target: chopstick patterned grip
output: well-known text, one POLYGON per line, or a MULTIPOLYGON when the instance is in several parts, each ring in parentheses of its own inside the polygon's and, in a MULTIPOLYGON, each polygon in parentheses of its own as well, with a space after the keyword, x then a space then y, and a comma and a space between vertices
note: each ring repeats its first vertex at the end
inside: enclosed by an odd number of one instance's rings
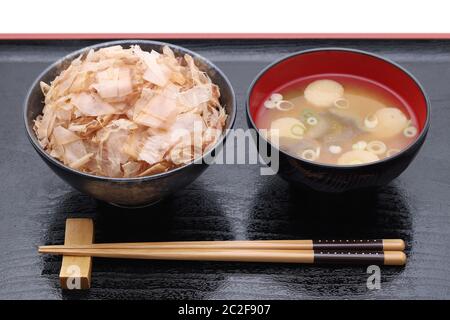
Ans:
POLYGON ((399 251, 352 251, 314 251, 314 264, 359 264, 390 265, 404 265, 406 262, 406 257, 404 253, 399 251))
POLYGON ((372 240, 313 240, 313 250, 357 250, 384 251, 383 240, 379 239, 374 239, 372 240))

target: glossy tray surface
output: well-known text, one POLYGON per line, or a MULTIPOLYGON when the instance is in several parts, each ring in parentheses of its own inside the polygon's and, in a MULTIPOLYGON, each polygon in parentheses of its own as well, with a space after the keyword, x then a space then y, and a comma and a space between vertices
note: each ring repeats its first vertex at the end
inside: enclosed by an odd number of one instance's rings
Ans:
POLYGON ((450 42, 419 40, 185 40, 169 41, 200 53, 219 66, 232 81, 238 100, 238 114, 234 128, 246 128, 244 108, 245 95, 252 80, 264 67, 275 60, 295 51, 319 47, 344 47, 371 51, 393 60, 408 69, 422 83, 431 100, 431 127, 424 146, 410 167, 390 185, 375 191, 343 196, 329 196, 295 190, 277 176, 260 176, 258 165, 212 166, 194 183, 154 207, 131 211, 100 203, 72 189, 51 172, 35 152, 26 137, 22 116, 22 105, 26 92, 34 79, 46 66, 70 52, 97 41, 0 41, 0 179, 0 270, 0 298, 70 299, 74 298, 179 299, 289 299, 344 298, 349 299, 450 298, 450 214, 450 42), (381 267, 381 290, 369 290, 366 285, 368 275, 365 267, 347 267, 229 263, 137 261, 94 259, 92 290, 82 292, 61 292, 58 279, 61 258, 37 255, 37 245, 62 243, 64 238, 64 222, 67 217, 94 217, 96 242, 183 240, 364 238, 403 238, 407 243, 408 265, 404 268, 381 267))

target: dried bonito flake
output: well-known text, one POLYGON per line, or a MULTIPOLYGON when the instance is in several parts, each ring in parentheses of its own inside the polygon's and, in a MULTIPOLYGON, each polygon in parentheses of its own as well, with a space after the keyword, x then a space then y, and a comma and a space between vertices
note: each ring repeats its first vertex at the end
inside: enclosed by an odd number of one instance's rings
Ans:
POLYGON ((46 99, 42 114, 35 119, 34 130, 41 145, 48 154, 74 169, 84 172, 101 176, 130 178, 151 175, 167 171, 190 162, 216 143, 223 131, 227 115, 219 101, 220 93, 219 87, 211 82, 207 74, 199 69, 191 56, 187 55, 178 58, 168 46, 163 47, 161 53, 155 51, 147 52, 136 46, 126 49, 120 46, 115 46, 91 51, 77 58, 49 84, 41 82, 40 87, 46 99))

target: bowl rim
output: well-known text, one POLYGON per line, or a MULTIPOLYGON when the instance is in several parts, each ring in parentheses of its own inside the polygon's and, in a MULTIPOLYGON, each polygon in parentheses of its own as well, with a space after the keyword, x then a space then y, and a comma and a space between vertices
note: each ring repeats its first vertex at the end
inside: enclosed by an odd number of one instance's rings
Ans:
POLYGON ((326 47, 322 48, 317 48, 302 50, 289 54, 269 64, 255 76, 247 92, 245 103, 246 115, 252 126, 257 132, 259 137, 261 137, 273 148, 285 155, 301 162, 327 169, 339 169, 344 170, 362 168, 381 164, 398 158, 410 150, 421 141, 425 139, 430 126, 430 114, 431 110, 430 105, 430 101, 421 83, 406 69, 397 63, 387 58, 385 58, 377 54, 358 49, 339 47, 326 47), (426 108, 426 117, 424 125, 419 135, 415 138, 414 142, 410 143, 407 147, 396 154, 392 156, 372 162, 368 163, 353 165, 336 165, 317 162, 304 159, 297 157, 286 151, 284 151, 274 145, 260 133, 250 113, 250 96, 254 87, 260 78, 269 70, 279 64, 291 58, 310 53, 320 52, 322 51, 340 51, 366 55, 380 60, 392 65, 410 77, 419 89, 425 100, 426 108))
POLYGON ((43 157, 59 168, 65 171, 92 179, 106 181, 112 181, 124 183, 141 182, 152 180, 172 175, 193 165, 197 165, 198 160, 203 159, 219 146, 226 138, 233 127, 236 119, 237 109, 237 101, 233 86, 224 72, 208 59, 199 54, 181 46, 165 42, 159 41, 140 39, 127 39, 125 40, 116 40, 97 43, 71 52, 65 55, 49 65, 38 75, 31 85, 27 92, 23 105, 23 119, 25 123, 25 127, 28 138, 36 151, 43 157), (206 64, 222 77, 227 86, 230 88, 232 105, 229 123, 228 127, 225 128, 220 138, 213 147, 199 157, 184 165, 165 172, 147 176, 140 177, 120 178, 95 175, 79 171, 71 168, 63 164, 63 163, 47 154, 37 141, 35 134, 28 124, 27 114, 29 101, 33 90, 39 83, 44 76, 54 68, 66 61, 75 59, 76 57, 93 49, 98 49, 110 46, 119 45, 139 45, 146 44, 156 45, 161 47, 166 45, 171 48, 190 55, 194 58, 206 64))

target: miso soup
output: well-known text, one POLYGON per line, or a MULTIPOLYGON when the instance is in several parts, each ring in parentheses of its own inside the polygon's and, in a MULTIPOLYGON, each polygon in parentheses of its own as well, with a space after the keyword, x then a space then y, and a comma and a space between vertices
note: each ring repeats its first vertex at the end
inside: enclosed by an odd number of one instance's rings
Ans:
POLYGON ((325 77, 314 77, 301 80, 284 87, 267 97, 256 118, 256 124, 259 129, 268 129, 260 131, 267 136, 268 140, 276 144, 282 150, 299 158, 320 163, 335 165, 356 165, 373 162, 392 156, 404 149, 417 138, 418 130, 416 119, 405 102, 392 91, 366 79, 335 75, 325 77))

